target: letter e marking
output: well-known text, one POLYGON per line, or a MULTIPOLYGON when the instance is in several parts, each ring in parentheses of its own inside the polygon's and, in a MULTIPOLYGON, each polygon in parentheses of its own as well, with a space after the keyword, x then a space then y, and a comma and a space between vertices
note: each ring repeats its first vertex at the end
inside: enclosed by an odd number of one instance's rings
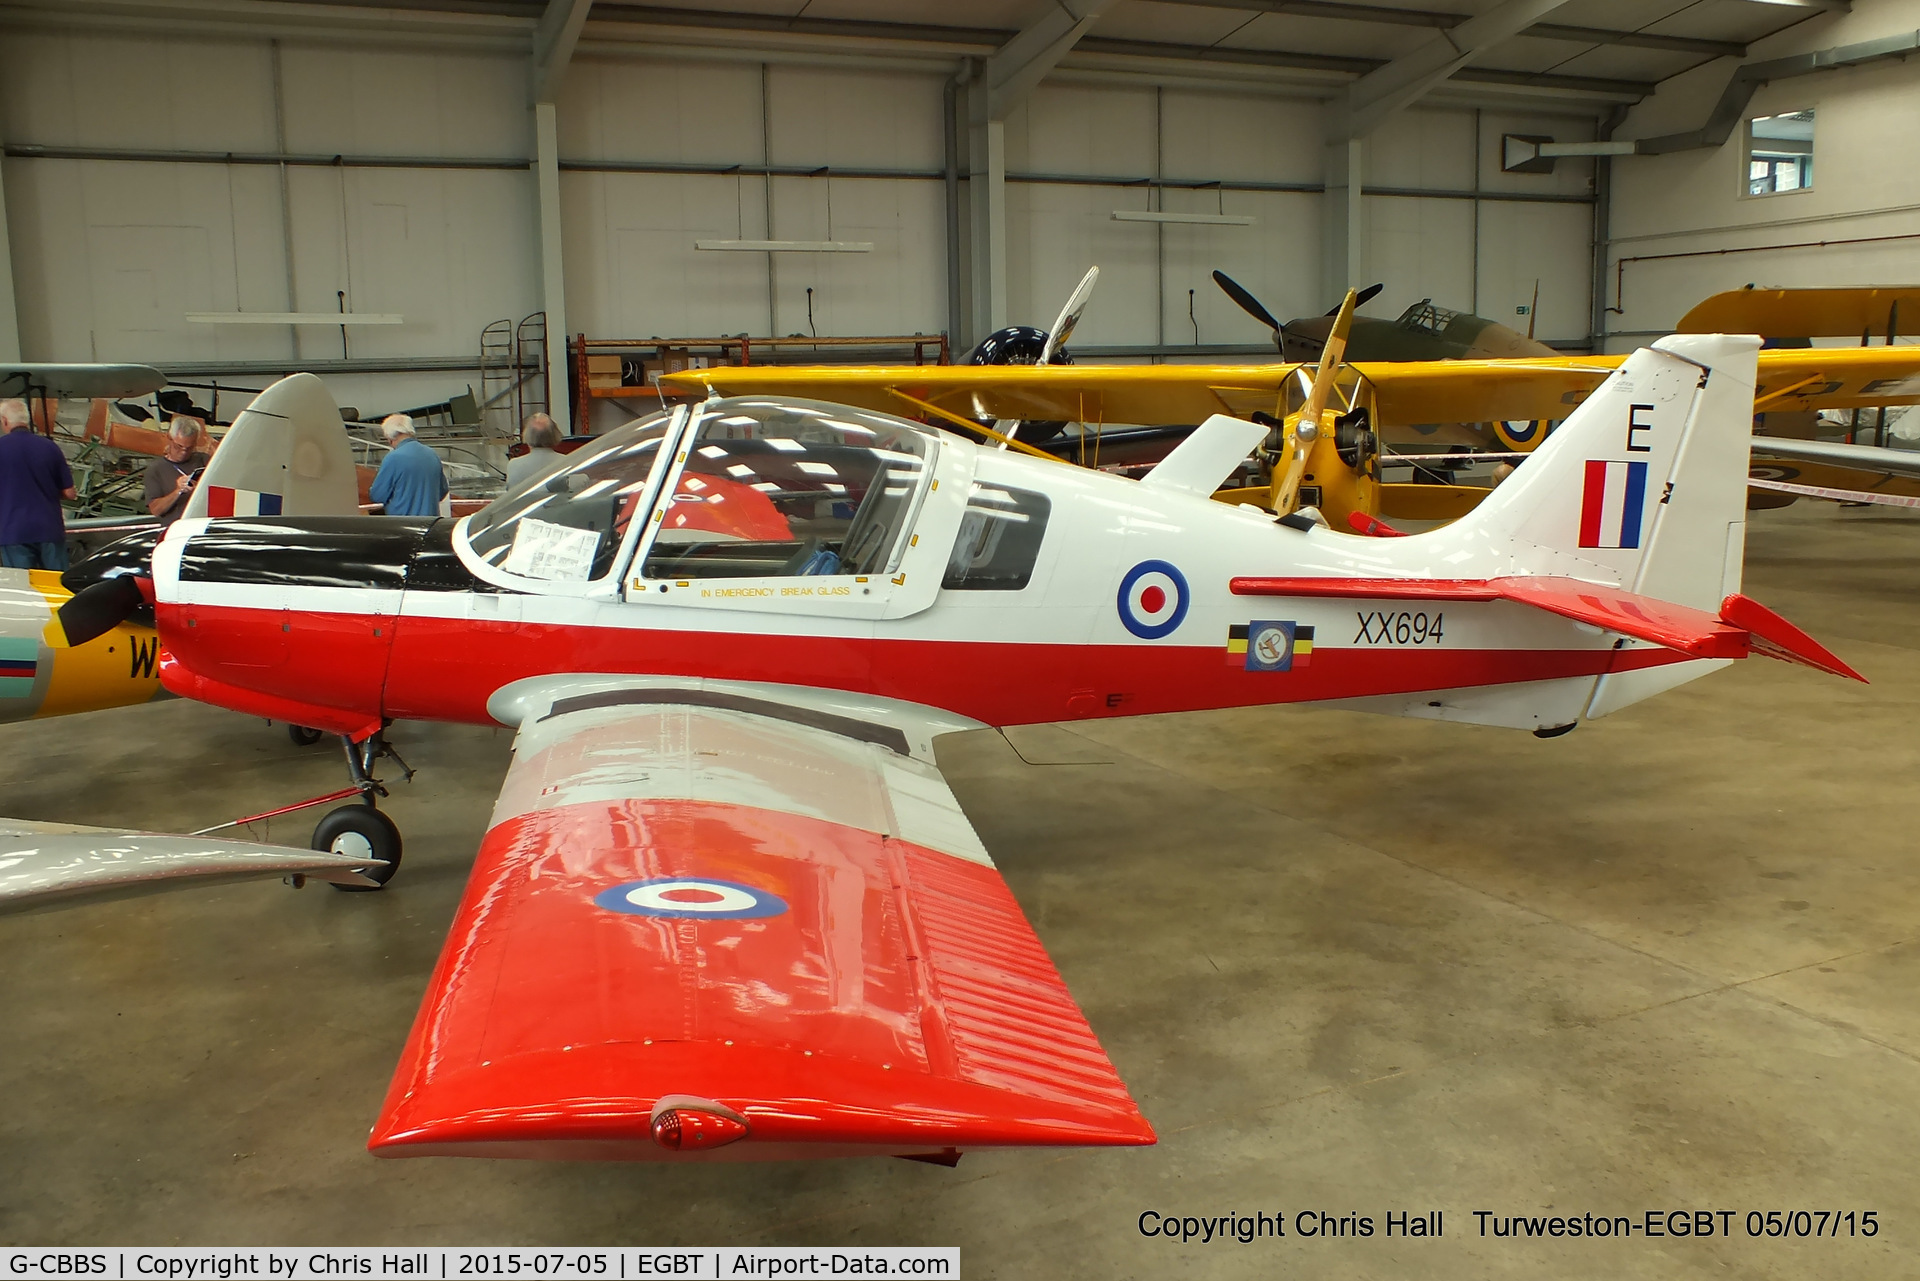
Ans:
POLYGON ((1631 404, 1630 409, 1626 447, 1628 452, 1651 452, 1651 445, 1635 443, 1635 434, 1652 430, 1653 424, 1638 422, 1641 411, 1652 413, 1655 407, 1650 404, 1631 404))

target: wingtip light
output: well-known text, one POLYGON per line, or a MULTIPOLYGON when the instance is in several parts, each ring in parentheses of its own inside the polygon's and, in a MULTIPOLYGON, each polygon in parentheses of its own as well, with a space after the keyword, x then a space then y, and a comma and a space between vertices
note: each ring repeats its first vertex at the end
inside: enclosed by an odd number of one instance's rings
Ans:
POLYGON ((691 1096, 666 1096, 656 1104, 650 1116, 649 1132, 655 1144, 664 1149, 676 1152, 699 1152, 721 1147, 747 1137, 751 1129, 745 1117, 720 1103, 691 1096))

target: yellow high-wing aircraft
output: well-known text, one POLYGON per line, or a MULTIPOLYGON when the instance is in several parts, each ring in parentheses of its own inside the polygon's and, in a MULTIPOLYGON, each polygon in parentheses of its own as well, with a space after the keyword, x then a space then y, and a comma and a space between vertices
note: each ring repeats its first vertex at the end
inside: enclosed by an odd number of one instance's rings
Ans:
MULTIPOLYGON (((975 431, 979 420, 1064 419, 1087 424, 1086 434, 1054 452, 1073 462, 1099 466, 1107 424, 1193 424, 1219 412, 1241 417, 1297 411, 1311 394, 1313 366, 1300 364, 1226 365, 733 367, 687 371, 662 378, 665 388, 685 394, 800 396, 958 422, 975 431)), ((1527 452, 1545 432, 1536 425, 1564 418, 1626 358, 1618 355, 1484 361, 1366 362, 1342 366, 1334 375, 1328 414, 1370 427, 1389 449, 1466 443, 1481 449, 1527 452)), ((1756 413, 1920 404, 1920 346, 1771 349, 1760 353, 1756 413)), ((1321 431, 1301 481, 1309 497, 1337 527, 1357 513, 1412 519, 1448 519, 1464 513, 1486 491, 1466 486, 1381 484, 1376 460, 1336 430, 1321 431)), ((1236 501, 1260 501, 1242 489, 1229 495, 1236 501)))

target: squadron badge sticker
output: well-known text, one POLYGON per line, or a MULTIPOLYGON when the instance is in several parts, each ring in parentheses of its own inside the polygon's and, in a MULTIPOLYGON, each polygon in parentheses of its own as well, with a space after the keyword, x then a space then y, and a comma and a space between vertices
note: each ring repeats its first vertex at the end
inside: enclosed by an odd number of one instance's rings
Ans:
POLYGON ((1228 633, 1227 660, 1229 666, 1257 672, 1284 672, 1309 665, 1313 647, 1314 627, 1290 621, 1253 621, 1248 624, 1231 626, 1228 633))

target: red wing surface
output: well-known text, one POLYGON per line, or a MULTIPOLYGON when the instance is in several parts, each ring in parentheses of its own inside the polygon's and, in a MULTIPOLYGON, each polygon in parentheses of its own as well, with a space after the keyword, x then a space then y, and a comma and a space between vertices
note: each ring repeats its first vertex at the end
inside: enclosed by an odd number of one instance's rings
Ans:
POLYGON ((859 1154, 947 1157, 976 1146, 1151 1144, 1154 1137, 934 766, 911 755, 900 731, 782 703, 698 691, 618 690, 565 700, 522 726, 515 761, 369 1147, 382 1156, 448 1154, 573 1159, 760 1159, 859 1154))

